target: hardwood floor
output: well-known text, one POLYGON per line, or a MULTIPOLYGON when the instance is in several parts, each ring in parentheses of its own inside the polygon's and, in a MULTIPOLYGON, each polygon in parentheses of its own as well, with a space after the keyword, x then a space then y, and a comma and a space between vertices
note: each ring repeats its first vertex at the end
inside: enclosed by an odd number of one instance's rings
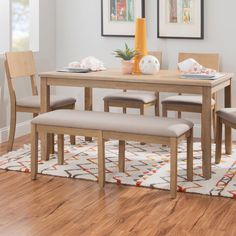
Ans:
MULTIPOLYGON (((31 235, 29 236, 40 235, 47 236, 55 235, 59 236, 64 235, 87 235, 92 235, 96 236, 105 235, 113 236, 124 235, 139 235, 143 236, 150 235, 191 235, 224 236, 236 235, 236 201, 231 199, 178 193, 176 200, 171 200, 169 192, 143 188, 120 186, 108 183, 103 191, 99 189, 98 184, 93 182, 55 177, 43 176, 40 175, 37 181, 31 181, 29 174, 13 172, 0 171, 0 235, 19 236, 31 235)), ((21 147, 24 143, 28 143, 30 137, 26 136, 16 140, 15 144, 15 148, 21 147)), ((4 154, 7 146, 6 144, 0 144, 0 155, 4 154)))

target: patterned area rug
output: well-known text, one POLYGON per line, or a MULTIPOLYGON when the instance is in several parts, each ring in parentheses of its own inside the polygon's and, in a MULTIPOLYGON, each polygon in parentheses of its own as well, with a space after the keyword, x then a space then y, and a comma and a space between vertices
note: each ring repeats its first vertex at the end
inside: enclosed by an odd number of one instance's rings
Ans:
MULTIPOLYGON (((128 185, 138 186, 168 190, 170 177, 170 156, 168 147, 163 147, 159 145, 150 144, 142 145, 136 142, 128 142, 126 148, 126 173, 118 173, 118 141, 110 141, 106 143, 106 182, 128 185)), ((223 155, 221 164, 217 165, 214 164, 214 155, 212 158, 212 180, 205 180, 202 176, 202 155, 200 143, 194 143, 194 181, 189 183, 186 179, 186 146, 183 142, 179 147, 178 168, 178 191, 202 194, 206 195, 236 198, 236 146, 234 148, 232 156, 223 155)), ((97 181, 97 145, 96 141, 90 142, 86 142, 81 138, 77 138, 77 146, 70 146, 66 137, 65 156, 65 165, 61 166, 57 165, 57 155, 52 155, 50 161, 47 162, 39 161, 39 173, 46 175, 50 175, 63 177, 83 179, 97 181)), ((30 172, 30 146, 26 144, 23 148, 0 157, 0 169, 26 172, 30 172)), ((213 151, 216 149, 213 144, 213 151)))

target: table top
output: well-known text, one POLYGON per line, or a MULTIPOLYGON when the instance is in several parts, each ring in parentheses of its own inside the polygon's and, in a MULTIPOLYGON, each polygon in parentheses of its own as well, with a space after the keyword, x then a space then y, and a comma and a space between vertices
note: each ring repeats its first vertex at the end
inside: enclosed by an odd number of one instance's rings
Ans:
POLYGON ((235 75, 232 73, 223 73, 222 77, 215 80, 191 79, 181 78, 179 71, 173 70, 161 70, 158 74, 152 75, 145 75, 141 74, 135 75, 123 75, 120 69, 108 69, 103 71, 84 73, 74 73, 56 72, 56 71, 40 73, 39 76, 42 78, 68 79, 79 79, 77 80, 83 79, 101 81, 129 82, 142 83, 163 84, 182 85, 189 86, 187 85, 198 86, 202 86, 213 87, 226 81, 232 78, 235 75))

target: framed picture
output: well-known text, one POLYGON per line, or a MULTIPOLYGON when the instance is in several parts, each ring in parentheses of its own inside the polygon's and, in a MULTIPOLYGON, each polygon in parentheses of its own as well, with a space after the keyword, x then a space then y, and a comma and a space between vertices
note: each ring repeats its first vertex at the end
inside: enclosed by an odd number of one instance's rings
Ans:
POLYGON ((135 22, 136 18, 144 18, 145 16, 145 0, 101 0, 101 16, 102 20, 101 25, 101 32, 102 36, 130 37, 134 37, 135 31, 135 22))
POLYGON ((158 10, 158 18, 157 16, 158 24, 158 38, 169 38, 192 39, 204 39, 204 0, 157 0, 158 10))

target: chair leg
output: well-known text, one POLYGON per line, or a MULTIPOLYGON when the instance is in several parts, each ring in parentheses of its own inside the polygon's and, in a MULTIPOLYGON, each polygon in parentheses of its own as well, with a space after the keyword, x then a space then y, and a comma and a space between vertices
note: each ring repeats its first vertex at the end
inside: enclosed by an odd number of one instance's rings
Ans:
POLYGON ((231 155, 232 153, 232 131, 230 126, 225 125, 225 144, 226 154, 231 155))
POLYGON ((72 135, 70 135, 70 141, 71 145, 75 145, 76 143, 76 136, 72 135))
POLYGON ((177 190, 177 146, 178 148, 177 139, 175 138, 171 138, 170 141, 170 150, 171 154, 170 169, 170 188, 171 198, 176 198, 177 190))
POLYGON ((54 154, 55 152, 55 138, 54 134, 49 134, 49 142, 50 148, 49 152, 50 154, 54 154))
POLYGON ((204 147, 202 134, 204 133, 203 130, 203 121, 204 123, 203 118, 203 114, 201 114, 201 137, 200 135, 201 139, 201 148, 203 152, 203 147, 204 147))
POLYGON ((102 136, 103 135, 99 135, 98 140, 98 177, 99 187, 102 188, 104 187, 105 183, 105 142, 102 136))
POLYGON ((159 102, 158 100, 155 104, 155 108, 154 106, 155 112, 155 116, 159 117, 160 115, 160 109, 159 102))
POLYGON ((216 127, 216 145, 215 162, 217 164, 219 164, 221 160, 222 150, 222 125, 221 118, 219 116, 215 116, 217 117, 216 120, 217 120, 216 127))
POLYGON ((63 165, 64 163, 64 135, 62 134, 58 134, 58 165, 63 165))
MULTIPOLYGON (((70 135, 70 143, 71 145, 75 145, 76 143, 76 136, 72 135, 70 135)), ((74 110, 75 110, 75 104, 74 104, 71 109, 74 110)))
POLYGON ((119 165, 118 163, 119 167, 119 172, 125 172, 125 141, 121 140, 119 140, 119 165))
POLYGON ((38 168, 38 133, 36 127, 36 125, 31 125, 31 178, 32 180, 36 180, 37 176, 38 168))
POLYGON ((162 104, 162 115, 163 117, 167 117, 167 108, 166 104, 162 104))
POLYGON ((123 114, 126 114, 127 112, 127 108, 125 107, 123 107, 123 114))
POLYGON ((109 112, 109 102, 105 101, 104 102, 104 112, 109 112))
MULTIPOLYGON (((144 114, 144 110, 145 108, 143 103, 140 107, 140 115, 143 116, 144 114)), ((147 143, 142 142, 139 144, 144 145, 147 143)))
POLYGON ((190 132, 189 138, 188 136, 187 138, 187 177, 188 181, 193 181, 193 127, 190 132))
POLYGON ((14 108, 12 105, 11 109, 11 113, 10 124, 9 136, 7 150, 8 152, 12 151, 14 142, 15 135, 16 125, 16 109, 15 105, 14 108))
POLYGON ((181 119, 182 117, 182 115, 180 111, 178 111, 178 118, 181 119))
POLYGON ((157 92, 155 94, 157 98, 155 105, 155 116, 158 116, 159 118, 160 114, 160 94, 161 93, 157 92))
POLYGON ((213 128, 214 142, 216 142, 216 112, 215 107, 212 111, 212 120, 213 128))

